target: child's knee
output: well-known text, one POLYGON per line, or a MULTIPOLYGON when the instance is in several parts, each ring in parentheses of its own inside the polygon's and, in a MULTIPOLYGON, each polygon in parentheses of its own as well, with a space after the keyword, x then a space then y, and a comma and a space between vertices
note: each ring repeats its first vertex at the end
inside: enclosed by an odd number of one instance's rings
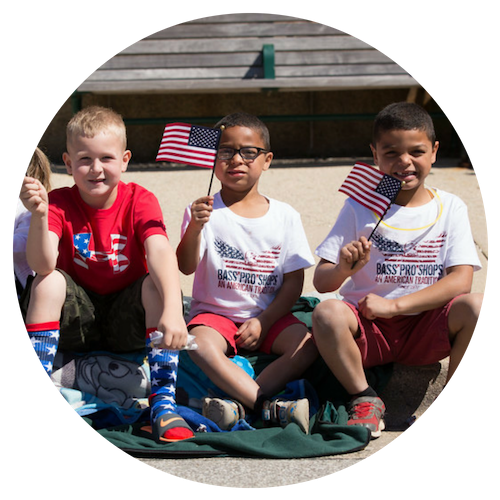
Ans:
POLYGON ((39 323, 47 321, 54 321, 59 319, 66 299, 66 280, 63 274, 57 271, 51 273, 43 276, 38 275, 34 278, 29 290, 29 294, 24 297, 21 306, 26 323, 39 323))
POLYGON ((483 293, 472 293, 458 297, 453 304, 453 306, 457 306, 452 308, 453 312, 457 312, 459 310, 464 315, 473 318, 476 322, 479 315, 482 305, 483 293))
POLYGON ((195 327, 189 332, 195 336, 197 347, 197 349, 189 351, 189 356, 196 362, 202 360, 212 363, 219 359, 219 360, 226 357, 226 353, 224 352, 223 345, 227 342, 218 334, 214 335, 214 333, 209 330, 207 330, 203 327, 195 327))
POLYGON ((448 324, 451 335, 465 328, 471 330, 475 327, 479 316, 482 304, 483 294, 481 293, 473 293, 460 296, 453 302, 448 319, 448 324))
POLYGON ((340 300, 332 299, 318 303, 313 312, 313 329, 315 342, 324 346, 328 344, 331 348, 335 344, 355 336, 359 329, 358 320, 355 314, 347 304, 340 300))
POLYGON ((331 299, 319 303, 314 309, 312 316, 313 328, 316 337, 316 330, 330 329, 333 326, 346 320, 346 313, 349 309, 341 300, 331 299))

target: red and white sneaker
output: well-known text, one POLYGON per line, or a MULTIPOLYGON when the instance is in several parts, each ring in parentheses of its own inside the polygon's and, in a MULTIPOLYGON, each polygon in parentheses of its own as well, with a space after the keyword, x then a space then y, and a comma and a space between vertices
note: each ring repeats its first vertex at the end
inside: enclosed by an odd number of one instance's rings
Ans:
POLYGON ((385 406, 382 400, 377 397, 360 397, 350 401, 348 409, 349 419, 346 425, 360 425, 368 428, 371 432, 371 437, 372 439, 380 437, 382 431, 386 427, 383 418, 385 411, 385 406))

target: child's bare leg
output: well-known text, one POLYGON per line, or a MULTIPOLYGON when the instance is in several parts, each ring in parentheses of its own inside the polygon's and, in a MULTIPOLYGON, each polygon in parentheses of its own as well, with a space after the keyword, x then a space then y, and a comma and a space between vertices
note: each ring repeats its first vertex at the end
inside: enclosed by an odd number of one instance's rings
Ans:
POLYGON ((53 369, 53 362, 58 348, 60 333, 60 321, 61 313, 66 297, 66 280, 62 274, 58 271, 54 271, 46 276, 37 275, 32 283, 30 301, 26 316, 26 328, 34 349, 42 365, 45 369, 46 373, 50 376, 53 369))
POLYGON ((274 342, 272 348, 272 353, 281 356, 267 366, 260 374, 256 380, 261 389, 262 393, 271 396, 275 395, 282 390, 289 381, 299 378, 304 372, 318 357, 318 351, 312 339, 312 335, 308 332, 305 326, 301 324, 293 324, 281 332, 274 342))
POLYGON ((318 303, 313 313, 313 326, 314 336, 319 352, 332 372, 350 395, 358 394, 369 388, 364 371, 360 352, 354 338, 358 330, 358 324, 357 319, 349 307, 340 300, 333 299, 318 303))
POLYGON ((37 275, 34 279, 31 290, 30 302, 28 307, 26 319, 26 324, 33 324, 59 321, 66 296, 66 281, 63 275, 59 271, 55 271, 45 276, 37 275))
POLYGON ((448 320, 448 325, 450 333, 450 341, 452 346, 450 356, 449 366, 446 383, 448 382, 456 370, 465 353, 473 334, 481 308, 483 295, 481 294, 468 294, 459 297, 454 301, 450 309, 448 320))
POLYGON ((159 320, 163 311, 163 304, 159 293, 151 276, 147 276, 142 283, 141 298, 145 313, 145 325, 147 329, 157 327, 159 320))
POLYGON ((229 347, 227 341, 215 330, 209 327, 201 326, 196 326, 190 332, 196 336, 197 350, 188 352, 193 360, 215 385, 224 391, 232 398, 238 401, 248 408, 253 409, 256 401, 261 392, 258 384, 243 370, 230 360, 227 356, 229 347))

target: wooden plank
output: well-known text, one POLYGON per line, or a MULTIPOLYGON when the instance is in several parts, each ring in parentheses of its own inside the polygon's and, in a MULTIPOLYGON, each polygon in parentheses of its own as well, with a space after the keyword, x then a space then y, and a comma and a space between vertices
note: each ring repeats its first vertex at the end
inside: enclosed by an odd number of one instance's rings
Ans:
POLYGON ((288 78, 295 77, 308 77, 315 78, 325 76, 339 76, 374 75, 385 74, 389 75, 400 74, 406 74, 402 68, 394 64, 381 64, 377 65, 373 64, 346 65, 298 66, 281 66, 276 68, 276 77, 284 77, 288 78))
POLYGON ((213 67, 207 68, 198 68, 194 67, 186 68, 164 68, 133 70, 113 70, 96 72, 89 76, 88 81, 128 81, 154 80, 187 79, 185 80, 231 78, 235 79, 250 78, 263 78, 263 68, 259 67, 235 66, 236 67, 224 68, 213 67))
POLYGON ((211 67, 216 66, 221 67, 262 65, 262 51, 232 53, 214 53, 171 54, 118 55, 106 62, 99 70, 122 69, 162 68, 203 67, 211 67))
MULTIPOLYGON (((168 79, 212 79, 231 78, 235 79, 250 78, 263 78, 263 68, 258 66, 235 66, 233 67, 209 67, 165 68, 97 71, 87 79, 91 81, 131 81, 168 79)), ((378 65, 345 65, 301 66, 282 66, 276 67, 276 77, 291 78, 297 78, 304 77, 317 78, 325 76, 332 76, 394 74, 406 74, 397 64, 380 64, 378 65)))
MULTIPOLYGON (((206 67, 217 66, 221 67, 262 65, 262 50, 252 52, 222 53, 162 54, 144 54, 118 55, 112 58, 103 65, 99 70, 118 69, 162 68, 169 67, 206 67)), ((302 52, 279 51, 275 55, 276 65, 310 65, 333 64, 361 64, 392 63, 391 59, 376 50, 345 50, 340 51, 326 50, 302 52)))
POLYGON ((297 51, 276 51, 276 65, 301 65, 336 64, 364 64, 387 63, 394 63, 391 59, 375 49, 369 49, 365 50, 323 50, 297 51))
POLYGON ((79 92, 89 92, 106 94, 175 93, 199 93, 240 92, 255 92, 270 89, 284 91, 333 90, 380 88, 408 88, 419 84, 411 76, 407 75, 378 75, 288 79, 284 78, 278 78, 274 80, 255 79, 235 80, 231 79, 207 80, 175 80, 115 81, 107 82, 86 80, 78 89, 79 92))
POLYGON ((325 25, 303 21, 295 22, 266 23, 246 22, 199 24, 190 23, 177 25, 161 31, 146 38, 146 40, 177 39, 218 38, 250 37, 271 36, 320 36, 328 35, 333 36, 346 34, 340 31, 325 25))
POLYGON ((242 22, 283 22, 304 21, 303 19, 294 17, 275 14, 261 13, 242 13, 238 14, 226 14, 206 17, 189 21, 184 24, 197 23, 195 24, 204 23, 223 22, 227 23, 242 22))
MULTIPOLYGON (((226 68, 216 67, 165 68, 134 70, 99 71, 89 76, 88 81, 96 82, 110 82, 129 81, 134 82, 159 79, 168 80, 186 80, 231 79, 235 80, 255 78, 263 78, 264 74, 262 66, 247 67, 247 66, 226 68)), ((347 76, 378 75, 382 74, 389 75, 403 75, 407 74, 398 65, 369 65, 347 66, 343 65, 331 66, 276 67, 276 78, 282 78, 295 79, 305 77, 317 79, 327 76, 347 76)))
MULTIPOLYGON (((240 14, 230 14, 213 16, 191 20, 175 26, 195 24, 198 25, 220 23, 228 24, 239 23, 269 23, 292 22, 313 22, 294 17, 261 13, 242 13, 240 14)), ((167 28, 151 35, 153 37, 171 28, 167 28)))
POLYGON ((221 40, 217 39, 177 40, 146 40, 140 41, 123 50, 119 55, 132 54, 154 54, 177 53, 238 52, 258 51, 262 49, 263 44, 270 43, 274 44, 276 51, 338 50, 371 49, 369 45, 353 37, 341 36, 296 37, 272 38, 231 38, 221 40))

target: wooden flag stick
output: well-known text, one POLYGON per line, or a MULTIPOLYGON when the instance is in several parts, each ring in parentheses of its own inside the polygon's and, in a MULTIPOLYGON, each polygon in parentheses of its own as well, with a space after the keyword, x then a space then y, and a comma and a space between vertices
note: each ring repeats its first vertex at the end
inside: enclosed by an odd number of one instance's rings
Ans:
POLYGON ((215 157, 210 180, 207 196, 210 196, 213 180, 214 178, 215 166, 217 159, 217 153, 219 146, 223 130, 224 132, 225 126, 223 125, 220 126, 221 133, 218 138, 216 148, 216 157, 215 157))

